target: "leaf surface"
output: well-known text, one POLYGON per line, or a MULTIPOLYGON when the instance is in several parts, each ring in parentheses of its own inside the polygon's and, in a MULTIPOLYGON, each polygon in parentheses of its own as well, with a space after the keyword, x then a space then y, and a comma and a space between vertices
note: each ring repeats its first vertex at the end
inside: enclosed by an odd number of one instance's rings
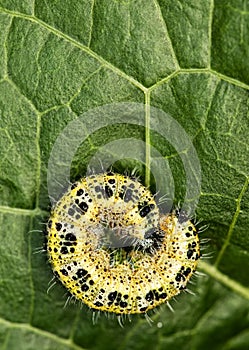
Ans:
MULTIPOLYGON (((249 0, 170 1, 97 0, 93 1, 0 0, 0 224, 0 349, 10 350, 17 349, 86 349, 211 349, 227 350, 247 349, 249 341, 249 192, 248 188, 249 170, 248 156, 249 152, 249 0), (147 107, 144 117, 145 125, 151 121, 148 106, 154 106, 169 114, 182 126, 194 144, 202 169, 201 194, 197 209, 197 216, 210 226, 200 235, 202 239, 209 238, 206 248, 212 257, 201 261, 199 271, 205 272, 205 276, 197 276, 190 288, 196 295, 183 293, 172 303, 174 314, 165 306, 150 316, 153 321, 151 327, 143 316, 135 316, 121 328, 116 319, 101 314, 96 325, 92 324, 92 311, 70 302, 64 308, 67 298, 65 289, 58 283, 46 293, 53 275, 44 253, 35 253, 43 243, 42 224, 48 219, 50 204, 47 189, 47 170, 49 157, 55 140, 68 123, 92 108, 118 102, 144 103, 147 107)), ((72 179, 84 175, 89 159, 104 143, 128 137, 149 141, 145 128, 137 125, 114 125, 97 131, 84 141, 75 155, 71 171, 72 179)), ((175 184, 175 202, 183 199, 185 191, 185 175, 180 156, 172 146, 153 130, 149 136, 150 145, 158 150, 169 162, 175 184)), ((141 178, 146 181, 142 166, 130 160, 123 160, 117 165, 123 170, 138 166, 142 173, 141 178)))

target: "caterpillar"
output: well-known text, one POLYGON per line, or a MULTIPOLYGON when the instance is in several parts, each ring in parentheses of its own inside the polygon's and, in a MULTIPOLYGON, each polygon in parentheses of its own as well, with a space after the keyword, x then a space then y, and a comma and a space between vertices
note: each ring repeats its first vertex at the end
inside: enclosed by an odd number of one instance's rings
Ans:
POLYGON ((93 309, 119 314, 138 314, 145 313, 163 303, 167 302, 183 290, 196 269, 200 254, 200 247, 197 229, 189 219, 180 217, 176 211, 169 214, 161 214, 151 192, 135 178, 110 172, 86 177, 77 182, 73 183, 52 209, 47 225, 47 253, 54 273, 73 296, 93 309))

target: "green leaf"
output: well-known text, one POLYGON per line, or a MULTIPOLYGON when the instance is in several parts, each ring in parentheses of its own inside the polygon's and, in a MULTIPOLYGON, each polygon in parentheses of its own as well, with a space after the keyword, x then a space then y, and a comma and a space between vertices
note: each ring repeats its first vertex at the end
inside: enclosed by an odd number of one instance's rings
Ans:
MULTIPOLYGON (((249 192, 248 188, 249 172, 248 152, 249 124, 249 0, 188 0, 153 0, 37 1, 0 0, 0 226, 0 349, 7 349, 145 349, 247 349, 249 341, 249 192), (77 151, 72 163, 71 174, 72 180, 84 175, 92 155, 108 142, 131 137, 147 142, 145 162, 149 166, 149 143, 168 161, 173 175, 175 188, 175 203, 183 200, 186 188, 185 174, 181 156, 167 140, 153 130, 149 133, 146 127, 153 119, 148 106, 156 107, 168 114, 182 126, 192 141, 200 160, 202 177, 201 192, 196 213, 197 218, 210 226, 200 234, 201 239, 210 238, 209 243, 204 244, 210 257, 201 261, 198 271, 206 273, 193 279, 194 284, 189 287, 195 294, 182 293, 172 304, 174 314, 165 305, 150 316, 153 321, 151 327, 143 316, 132 316, 122 329, 115 318, 100 314, 96 326, 92 321, 92 311, 77 303, 67 303, 66 291, 59 282, 46 293, 53 275, 45 254, 37 252, 43 243, 43 227, 49 215, 50 203, 47 188, 48 161, 55 141, 67 125, 92 108, 118 102, 144 103, 146 108, 140 125, 112 125, 89 134, 77 151)), ((143 181, 150 182, 148 171, 137 161, 125 159, 114 165, 120 172, 138 166, 143 181)))

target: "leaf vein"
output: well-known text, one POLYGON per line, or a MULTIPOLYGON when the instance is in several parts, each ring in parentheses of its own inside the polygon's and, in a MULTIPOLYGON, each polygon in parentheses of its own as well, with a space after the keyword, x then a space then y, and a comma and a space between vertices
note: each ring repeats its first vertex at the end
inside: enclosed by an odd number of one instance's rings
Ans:
POLYGON ((243 186, 241 191, 236 201, 237 202, 237 206, 231 223, 228 231, 227 236, 223 245, 219 253, 215 262, 215 267, 218 267, 219 264, 230 242, 234 229, 235 226, 239 216, 241 207, 241 203, 243 196, 245 193, 248 187, 248 184, 249 182, 247 177, 246 179, 243 186))
POLYGON ((72 342, 71 339, 66 339, 62 338, 57 335, 47 331, 43 330, 42 330, 31 325, 26 323, 17 323, 8 321, 2 318, 0 318, 0 324, 2 324, 6 326, 10 329, 17 329, 29 331, 39 335, 47 338, 63 345, 70 347, 74 350, 83 350, 85 349, 81 347, 72 342))
POLYGON ((21 18, 32 22, 38 24, 44 28, 46 28, 48 31, 65 40, 81 50, 85 52, 95 59, 100 62, 106 67, 117 74, 118 75, 123 77, 135 86, 139 88, 139 89, 143 91, 147 91, 147 88, 145 87, 139 82, 131 76, 128 75, 118 68, 104 59, 104 58, 96 53, 86 46, 55 28, 38 18, 33 16, 28 15, 18 12, 11 11, 0 7, 0 12, 12 15, 13 16, 21 18))
POLYGON ((92 0, 91 8, 90 13, 91 22, 89 31, 88 46, 90 49, 92 37, 93 23, 94 8, 95 4, 95 0, 92 0))
POLYGON ((230 289, 234 292, 246 299, 249 300, 249 288, 244 287, 234 280, 230 278, 221 272, 215 267, 217 266, 213 266, 203 261, 200 261, 199 264, 198 268, 209 275, 210 277, 214 278, 214 279, 230 289))
POLYGON ((211 59, 212 43, 212 26, 213 22, 214 8, 214 0, 210 0, 210 4, 209 19, 208 28, 209 44, 209 48, 208 53, 209 51, 208 67, 211 68, 211 59))
POLYGON ((172 55, 176 68, 177 69, 181 68, 180 67, 176 54, 174 50, 172 42, 168 32, 168 30, 166 22, 162 14, 160 6, 157 0, 154 0, 155 5, 157 9, 159 15, 159 19, 160 19, 164 26, 165 31, 167 38, 169 42, 172 55))

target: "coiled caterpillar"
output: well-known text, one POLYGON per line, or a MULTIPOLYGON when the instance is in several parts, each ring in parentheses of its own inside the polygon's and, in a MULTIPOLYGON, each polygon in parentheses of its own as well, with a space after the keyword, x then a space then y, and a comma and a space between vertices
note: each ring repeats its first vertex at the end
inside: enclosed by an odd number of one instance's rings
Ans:
POLYGON ((169 300, 185 288, 197 265, 200 254, 200 246, 196 227, 189 219, 179 219, 176 213, 165 215, 160 214, 158 207, 151 192, 134 178, 110 172, 84 178, 72 185, 56 204, 53 209, 47 225, 47 248, 49 259, 55 274, 73 296, 94 309, 121 314, 144 313, 169 300))

